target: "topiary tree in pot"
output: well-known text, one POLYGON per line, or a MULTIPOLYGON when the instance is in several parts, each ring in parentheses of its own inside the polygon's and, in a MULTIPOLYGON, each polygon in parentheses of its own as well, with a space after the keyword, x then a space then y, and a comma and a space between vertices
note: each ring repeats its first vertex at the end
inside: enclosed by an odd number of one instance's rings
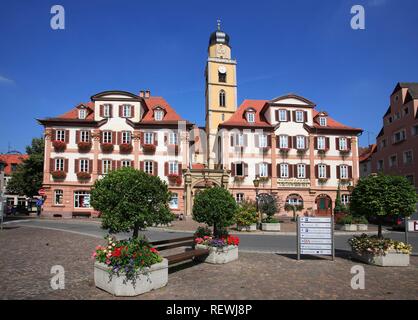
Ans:
POLYGON ((278 220, 274 218, 274 216, 278 210, 278 206, 277 199, 273 196, 269 194, 262 194, 260 195, 259 204, 259 209, 262 214, 268 216, 262 220, 262 222, 267 223, 276 223, 279 221, 278 220))
POLYGON ((378 237, 382 239, 382 229, 383 217, 393 215, 407 217, 416 211, 417 195, 413 186, 404 176, 394 176, 379 174, 360 179, 358 183, 351 194, 350 209, 356 216, 364 215, 367 217, 377 218, 378 228, 378 237))
POLYGON ((96 180, 91 192, 91 205, 97 210, 101 212, 102 222, 102 228, 108 229, 110 233, 125 232, 133 232, 133 238, 138 238, 139 230, 156 223, 167 223, 174 220, 174 216, 169 209, 168 204, 171 196, 166 183, 156 176, 149 175, 142 171, 136 170, 130 167, 126 167, 109 173, 102 179, 96 180))
POLYGON ((251 225, 255 224, 257 221, 257 212, 256 205, 254 201, 248 201, 248 200, 239 204, 236 212, 235 219, 236 222, 239 227, 248 227, 251 225))
POLYGON ((213 232, 215 237, 219 237, 223 235, 225 229, 235 223, 235 214, 237 210, 237 205, 235 200, 228 190, 220 187, 214 187, 203 190, 195 196, 193 207, 193 219, 198 222, 205 223, 209 226, 213 226, 213 232))

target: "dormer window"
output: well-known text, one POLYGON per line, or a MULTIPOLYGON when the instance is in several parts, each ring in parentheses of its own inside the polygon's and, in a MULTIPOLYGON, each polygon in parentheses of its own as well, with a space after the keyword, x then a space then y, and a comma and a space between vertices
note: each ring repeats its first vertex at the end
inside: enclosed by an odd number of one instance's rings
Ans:
POLYGON ((320 117, 319 118, 319 122, 320 126, 327 126, 327 118, 323 116, 322 116, 320 117))
POLYGON ((248 112, 246 116, 247 116, 247 121, 250 123, 254 123, 255 121, 255 113, 251 112, 248 112))
POLYGON ((123 105, 122 108, 122 117, 126 118, 130 118, 132 113, 132 106, 130 105, 123 105))
POLYGON ((112 117, 111 116, 111 105, 109 104, 105 104, 103 107, 103 117, 108 118, 112 117))
POLYGON ((157 110, 155 110, 154 115, 154 117, 156 121, 160 121, 163 120, 164 114, 163 110, 159 109, 157 110))
POLYGON ((285 110, 281 109, 281 111, 280 109, 278 113, 279 117, 279 121, 282 122, 286 122, 287 120, 287 110, 285 110))
POLYGON ((81 119, 86 119, 87 113, 86 109, 79 109, 78 114, 78 118, 81 119))

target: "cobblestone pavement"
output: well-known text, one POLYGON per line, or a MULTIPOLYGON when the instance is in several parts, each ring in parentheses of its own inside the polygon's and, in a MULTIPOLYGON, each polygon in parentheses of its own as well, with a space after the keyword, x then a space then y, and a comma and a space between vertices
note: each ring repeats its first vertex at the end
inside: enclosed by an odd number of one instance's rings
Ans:
MULTIPOLYGON (((338 257, 334 262, 321 259, 310 259, 298 261, 292 256, 255 253, 240 253, 240 260, 224 265, 217 265, 189 263, 170 270, 168 285, 164 288, 139 296, 134 299, 418 299, 418 256, 411 257, 411 266, 404 268, 385 268, 367 265, 350 260, 346 257, 338 257), (363 265, 366 274, 365 290, 352 290, 350 284, 351 278, 350 269, 355 264, 363 265)), ((111 295, 94 287, 93 279, 93 262, 89 256, 97 244, 102 244, 103 240, 76 234, 52 230, 12 226, 8 226, 0 234, 0 299, 113 299, 111 295), (50 270, 53 265, 62 265, 65 269, 65 289, 53 291, 50 286, 51 275, 50 270)))

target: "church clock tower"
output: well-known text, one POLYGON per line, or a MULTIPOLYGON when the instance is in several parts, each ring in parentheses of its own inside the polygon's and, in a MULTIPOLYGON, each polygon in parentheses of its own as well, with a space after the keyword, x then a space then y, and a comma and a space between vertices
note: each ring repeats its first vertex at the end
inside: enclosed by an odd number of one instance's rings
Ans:
POLYGON ((218 129, 218 125, 223 122, 228 120, 236 110, 237 106, 237 91, 236 68, 236 60, 231 59, 231 48, 229 44, 229 36, 221 30, 219 19, 218 21, 217 30, 211 34, 209 43, 207 64, 205 72, 206 84, 205 97, 206 95, 206 132, 208 140, 207 156, 208 166, 212 170, 219 161, 216 156, 218 149, 220 152, 220 143, 216 141, 218 129))

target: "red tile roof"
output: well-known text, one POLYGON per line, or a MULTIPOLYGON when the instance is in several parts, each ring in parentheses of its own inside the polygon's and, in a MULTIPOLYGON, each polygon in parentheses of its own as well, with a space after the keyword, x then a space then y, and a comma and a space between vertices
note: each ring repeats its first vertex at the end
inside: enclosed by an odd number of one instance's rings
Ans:
POLYGON ((225 126, 232 127, 240 126, 253 127, 273 127, 265 118, 260 112, 264 106, 269 100, 258 100, 246 99, 231 117, 230 119, 220 124, 221 127, 225 126), (245 117, 245 111, 250 108, 255 109, 255 123, 248 123, 245 117))
MULTIPOLYGON (((327 117, 327 125, 325 126, 320 126, 320 124, 319 123, 314 121, 313 126, 314 128, 325 129, 333 129, 352 130, 356 130, 363 131, 362 129, 358 128, 356 128, 344 125, 341 123, 328 116, 327 117)), ((313 118, 315 118, 320 112, 313 110, 313 118)))
POLYGON ((369 145, 369 146, 364 152, 360 154, 359 158, 359 162, 361 163, 365 161, 369 160, 373 153, 375 153, 377 150, 377 145, 375 144, 371 144, 373 145, 369 145))
POLYGON ((156 96, 151 96, 151 97, 144 99, 147 109, 142 119, 141 123, 156 123, 160 124, 169 123, 177 123, 177 121, 186 121, 182 118, 181 118, 167 102, 164 98, 156 96), (155 121, 154 116, 153 108, 160 107, 164 109, 166 113, 162 121, 155 121))
POLYGON ((86 120, 94 120, 94 102, 89 102, 85 103, 81 103, 69 111, 55 118, 66 119, 78 119, 78 108, 80 105, 84 105, 90 109, 87 115, 86 120))
POLYGON ((18 164, 22 163, 22 161, 28 158, 28 155, 26 154, 0 154, 0 162, 3 162, 5 165, 4 172, 6 175, 10 175, 12 171, 11 170, 12 164, 18 164))

